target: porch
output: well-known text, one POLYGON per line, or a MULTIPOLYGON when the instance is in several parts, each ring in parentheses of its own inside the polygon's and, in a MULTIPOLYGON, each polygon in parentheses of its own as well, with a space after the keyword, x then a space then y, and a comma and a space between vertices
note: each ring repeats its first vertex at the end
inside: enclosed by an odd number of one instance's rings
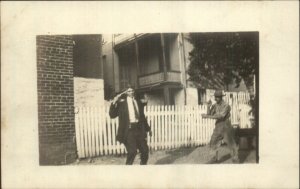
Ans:
POLYGON ((171 91, 174 85, 175 85, 181 89, 184 82, 180 57, 180 47, 178 39, 179 34, 157 34, 137 34, 119 35, 115 37, 115 43, 114 48, 118 56, 119 78, 119 91, 126 89, 128 85, 133 87, 140 91, 147 89, 157 88, 158 85, 163 91, 164 100, 163 105, 172 105, 172 96, 171 91))

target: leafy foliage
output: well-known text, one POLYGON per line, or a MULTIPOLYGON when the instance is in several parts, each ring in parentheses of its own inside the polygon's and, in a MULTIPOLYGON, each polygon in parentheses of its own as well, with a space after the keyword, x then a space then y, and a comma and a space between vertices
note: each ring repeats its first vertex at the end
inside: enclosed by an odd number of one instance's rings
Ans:
POLYGON ((235 82, 237 88, 243 79, 247 87, 253 85, 253 77, 255 73, 258 62, 258 32, 233 32, 231 33, 190 33, 188 41, 195 47, 189 54, 190 63, 188 73, 190 76, 190 80, 203 86, 206 87, 210 84, 216 86, 221 82, 223 86, 227 86, 231 83, 235 82))

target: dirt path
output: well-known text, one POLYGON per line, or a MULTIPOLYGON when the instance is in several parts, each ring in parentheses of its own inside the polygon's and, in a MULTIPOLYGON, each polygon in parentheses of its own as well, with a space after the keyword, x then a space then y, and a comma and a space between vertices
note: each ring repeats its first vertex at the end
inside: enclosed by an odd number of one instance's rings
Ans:
MULTIPOLYGON (((209 153, 209 148, 205 146, 203 147, 182 148, 178 149, 159 151, 154 151, 150 152, 148 164, 151 165, 177 164, 206 164, 210 163, 211 156, 209 153)), ((121 165, 125 164, 126 156, 124 155, 115 155, 113 156, 104 156, 91 159, 83 159, 78 162, 74 163, 74 165, 121 165)), ((256 163, 256 155, 255 150, 239 150, 239 157, 242 164, 247 163, 256 163)), ((220 157, 220 164, 226 164, 231 163, 230 154, 226 147, 222 146, 219 151, 220 157)), ((139 154, 136 157, 134 164, 139 164, 140 159, 139 154)))

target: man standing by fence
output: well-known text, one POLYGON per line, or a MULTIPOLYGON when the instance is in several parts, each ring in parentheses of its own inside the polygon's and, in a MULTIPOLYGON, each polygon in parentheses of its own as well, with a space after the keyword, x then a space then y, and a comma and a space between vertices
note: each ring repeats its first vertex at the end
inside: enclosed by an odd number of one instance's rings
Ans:
POLYGON ((132 88, 128 88, 126 91, 116 96, 113 100, 110 106, 109 114, 111 118, 119 117, 119 125, 117 133, 116 140, 125 145, 127 153, 126 165, 132 165, 134 161, 135 157, 137 153, 137 149, 139 149, 141 156, 141 160, 140 164, 143 165, 147 164, 148 159, 149 155, 149 148, 147 144, 147 132, 149 132, 150 136, 152 135, 151 131, 146 119, 144 112, 144 107, 147 102, 143 102, 139 99, 135 98, 135 92, 132 88))
POLYGON ((238 145, 236 144, 234 131, 230 121, 230 112, 231 108, 230 107, 222 98, 224 96, 221 90, 217 90, 214 95, 216 103, 214 104, 210 107, 208 107, 208 113, 206 114, 202 114, 202 118, 207 118, 216 119, 215 128, 211 137, 210 143, 210 147, 213 151, 215 156, 213 157, 212 161, 213 163, 218 162, 219 159, 218 154, 218 148, 220 147, 222 140, 226 143, 231 152, 231 156, 233 163, 237 163, 239 162, 238 155, 238 145))

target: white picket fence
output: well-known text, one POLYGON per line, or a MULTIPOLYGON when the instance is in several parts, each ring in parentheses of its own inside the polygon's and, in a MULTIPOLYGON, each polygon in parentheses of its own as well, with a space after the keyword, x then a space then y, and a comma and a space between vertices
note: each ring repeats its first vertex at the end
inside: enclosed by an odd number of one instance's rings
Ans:
MULTIPOLYGON (((145 112, 148 122, 151 127, 153 136, 148 138, 148 144, 151 150, 157 150, 172 149, 181 147, 196 146, 208 144, 215 125, 215 121, 210 119, 202 119, 200 115, 207 112, 206 106, 145 106, 145 112)), ((103 106, 101 107, 80 107, 76 108, 75 120, 77 149, 79 158, 92 157, 111 154, 125 154, 126 152, 125 147, 115 140, 118 126, 118 119, 110 119, 108 112, 108 107, 103 106)), ((239 119, 246 123, 248 115, 244 113, 239 116, 233 115, 231 117, 240 117, 239 119)), ((248 127, 246 124, 244 128, 248 127)))
POLYGON ((77 151, 79 158, 92 157, 103 155, 114 154, 125 154, 125 147, 115 140, 118 124, 118 119, 110 119, 108 112, 108 107, 104 106, 100 107, 80 107, 76 108, 75 121, 76 137, 77 151))
POLYGON ((151 127, 153 132, 153 136, 148 139, 150 149, 158 150, 163 149, 171 149, 180 147, 193 146, 203 145, 208 143, 214 128, 215 121, 210 119, 202 119, 200 115, 207 112, 206 107, 204 106, 146 106, 145 111, 146 116, 149 123, 151 127))
MULTIPOLYGON (((182 147, 203 145, 208 143, 214 128, 215 121, 210 119, 201 119, 201 113, 206 113, 206 106, 146 106, 145 113, 149 124, 150 124, 152 132, 152 137, 148 137, 148 143, 150 150, 160 150, 177 148, 182 147)), ((111 154, 125 154, 126 152, 124 145, 121 145, 115 138, 118 126, 118 119, 110 119, 108 113, 108 107, 79 107, 75 109, 77 112, 75 117, 77 149, 79 158, 92 157, 111 154)))

